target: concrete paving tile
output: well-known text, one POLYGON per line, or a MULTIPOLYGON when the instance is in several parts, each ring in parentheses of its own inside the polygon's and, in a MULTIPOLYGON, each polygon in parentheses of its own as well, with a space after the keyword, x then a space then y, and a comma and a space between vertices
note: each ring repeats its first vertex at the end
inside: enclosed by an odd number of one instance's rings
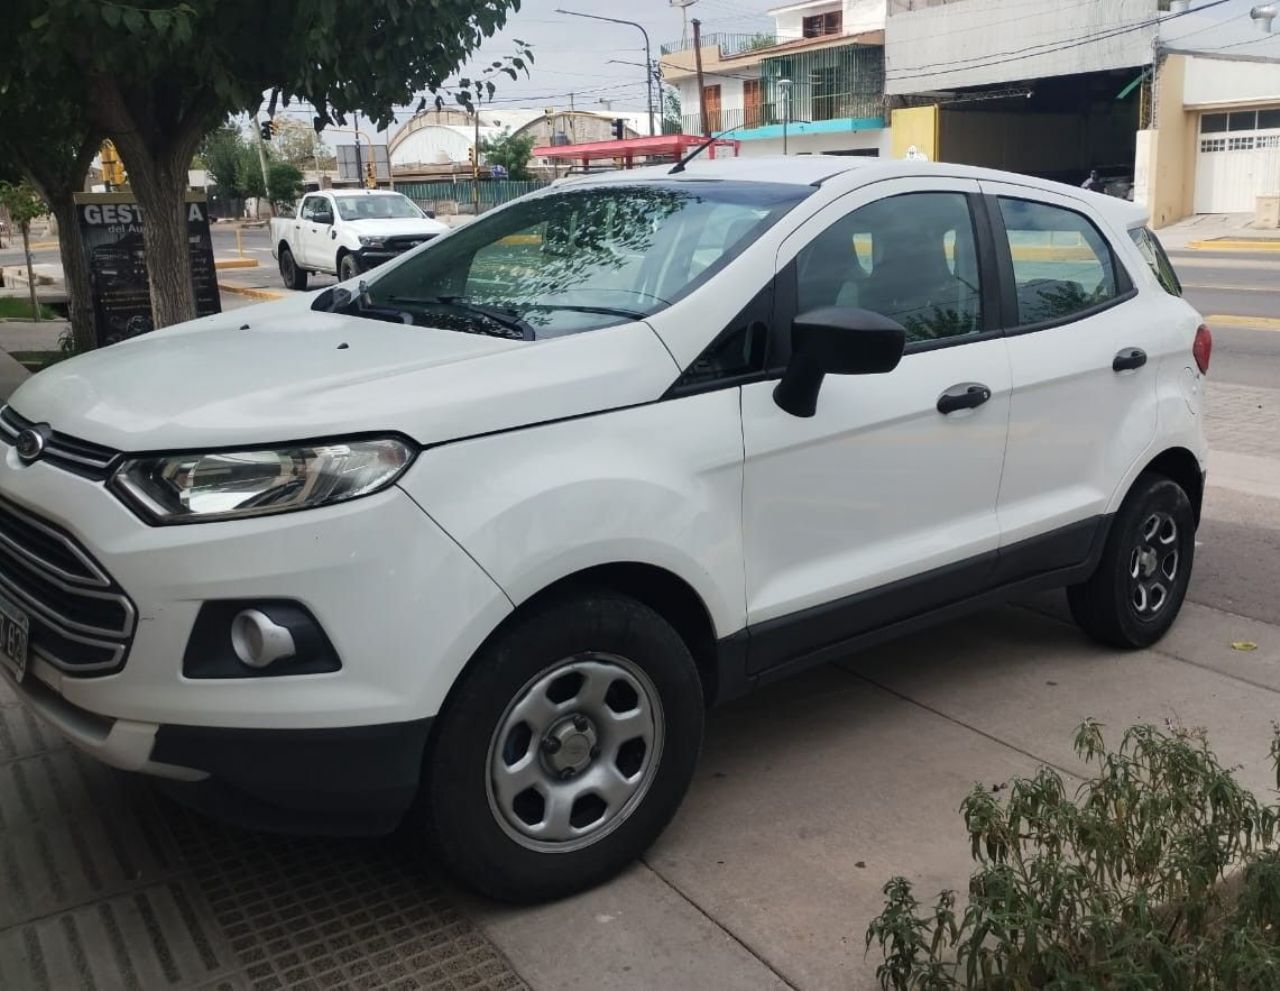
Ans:
POLYGON ((674 823, 645 858, 652 868, 795 986, 803 988, 872 988, 875 957, 863 959, 866 924, 883 908, 882 885, 896 874, 916 882, 922 899, 966 883, 971 864, 958 805, 975 783, 989 786, 1035 770, 1030 759, 830 666, 763 690, 761 694, 713 714, 696 782, 674 823))
POLYGON ((520 974, 535 988, 593 991, 615 989, 697 988, 705 991, 783 988, 787 986, 751 953, 642 864, 637 864, 606 886, 552 904, 528 908, 512 908, 471 899, 468 909, 487 937, 512 960, 519 961, 520 974))

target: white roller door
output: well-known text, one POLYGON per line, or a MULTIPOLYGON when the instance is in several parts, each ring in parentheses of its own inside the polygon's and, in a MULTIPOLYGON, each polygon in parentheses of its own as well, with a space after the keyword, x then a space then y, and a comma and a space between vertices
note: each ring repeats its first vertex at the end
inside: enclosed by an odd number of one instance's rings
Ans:
POLYGON ((1258 195, 1280 195, 1280 107, 1258 110, 1206 113, 1201 115, 1195 186, 1194 209, 1196 213, 1226 213, 1253 212, 1258 195))

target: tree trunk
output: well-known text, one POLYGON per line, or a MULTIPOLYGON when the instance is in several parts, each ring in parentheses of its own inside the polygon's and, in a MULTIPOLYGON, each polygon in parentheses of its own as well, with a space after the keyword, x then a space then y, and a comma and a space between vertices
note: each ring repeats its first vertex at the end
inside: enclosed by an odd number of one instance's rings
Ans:
POLYGON ((91 295, 90 273, 73 199, 50 203, 59 227, 60 235, 60 250, 72 332, 76 352, 89 351, 96 346, 95 317, 91 295))
POLYGON ((32 319, 36 322, 40 322, 40 305, 38 299, 36 287, 36 278, 34 274, 32 258, 29 243, 29 222, 24 221, 20 224, 27 270, 30 300, 32 309, 32 319))
POLYGON ((196 315, 195 297, 187 234, 185 192, 188 183, 185 163, 181 170, 159 170, 145 180, 130 171, 130 185, 142 209, 143 233, 154 327, 158 328, 194 319, 196 315))

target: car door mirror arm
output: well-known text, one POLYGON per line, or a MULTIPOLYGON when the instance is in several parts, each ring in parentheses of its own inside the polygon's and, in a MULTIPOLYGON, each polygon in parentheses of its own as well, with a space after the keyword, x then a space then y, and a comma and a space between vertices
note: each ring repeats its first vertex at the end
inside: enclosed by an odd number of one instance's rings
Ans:
POLYGON ((784 411, 798 417, 813 417, 817 400, 825 374, 883 374, 896 368, 903 354, 907 332, 902 326, 888 317, 867 310, 843 307, 829 307, 808 311, 796 317, 792 325, 790 361, 773 393, 774 402, 784 411))

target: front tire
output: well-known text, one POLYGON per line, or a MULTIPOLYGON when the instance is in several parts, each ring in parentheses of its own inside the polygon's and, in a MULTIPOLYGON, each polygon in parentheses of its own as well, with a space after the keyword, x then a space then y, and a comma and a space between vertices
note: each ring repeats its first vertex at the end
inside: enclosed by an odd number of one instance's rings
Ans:
POLYGON ((564 896, 607 880, 641 854, 666 826, 682 799, 694 771, 703 731, 703 699, 696 666, 685 642, 660 615, 639 602, 612 592, 590 592, 552 600, 518 617, 480 650, 436 721, 425 768, 418 818, 442 862, 467 884, 492 897, 513 902, 541 901, 564 896))
POLYGON ((341 283, 357 277, 363 270, 358 258, 352 254, 343 254, 339 260, 338 265, 338 278, 341 283))
POLYGON ((295 290, 305 290, 307 286, 308 274, 305 270, 299 268, 289 247, 283 245, 279 252, 278 264, 282 280, 287 288, 295 290))
POLYGON ((1188 588, 1194 556, 1196 523, 1190 500, 1180 485, 1165 476, 1148 472, 1138 477, 1114 519, 1097 571, 1084 583, 1068 588, 1068 600, 1074 619, 1089 636, 1107 645, 1130 649, 1149 647, 1160 639, 1174 623, 1188 588))

